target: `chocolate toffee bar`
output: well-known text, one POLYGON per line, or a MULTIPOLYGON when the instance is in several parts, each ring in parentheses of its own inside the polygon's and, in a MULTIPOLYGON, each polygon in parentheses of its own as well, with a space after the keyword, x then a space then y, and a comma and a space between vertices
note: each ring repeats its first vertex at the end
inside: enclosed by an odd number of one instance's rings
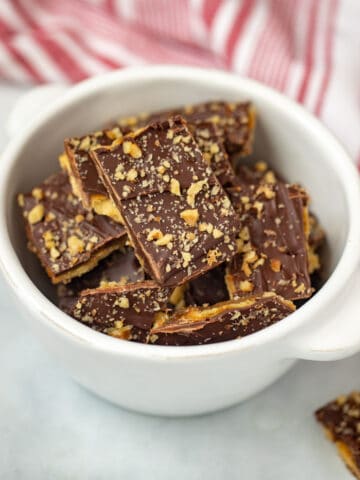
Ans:
POLYGON ((69 138, 64 140, 65 149, 65 153, 60 156, 60 164, 64 170, 68 173, 73 192, 81 201, 85 209, 93 211, 99 214, 108 216, 118 222, 123 223, 118 210, 109 198, 106 190, 89 155, 90 149, 98 145, 109 145, 116 139, 123 136, 118 126, 110 130, 99 131, 79 138, 77 137, 69 138))
POLYGON ((97 213, 109 216, 118 222, 123 223, 119 212, 109 198, 105 189, 89 156, 89 150, 98 145, 109 145, 116 139, 123 135, 153 122, 167 120, 170 115, 182 114, 189 119, 189 127, 205 157, 213 169, 221 184, 225 186, 234 186, 237 179, 225 148, 225 144, 236 146, 235 150, 247 154, 251 149, 255 117, 254 110, 249 103, 237 103, 213 102, 179 109, 152 114, 146 114, 125 118, 119 121, 119 125, 113 128, 95 132, 84 136, 65 139, 65 153, 60 156, 60 165, 69 175, 73 192, 82 202, 84 208, 93 210, 97 213))
POLYGON ((120 338, 135 341, 144 342, 153 324, 155 314, 160 311, 165 309, 172 289, 161 287, 152 281, 144 281, 130 284, 114 286, 111 285, 83 291, 78 298, 72 312, 72 316, 81 322, 98 331, 120 338))
POLYGON ((245 336, 260 330, 284 318, 295 310, 294 304, 272 293, 268 292, 258 297, 252 296, 236 300, 227 301, 207 307, 189 307, 171 315, 162 312, 158 314, 148 339, 149 342, 164 345, 176 345, 180 346, 205 344, 231 340, 245 336))
POLYGON ((316 418, 323 427, 328 438, 335 443, 339 453, 348 468, 356 477, 360 479, 360 392, 354 392, 347 396, 339 396, 336 400, 329 403, 315 412, 316 418))
POLYGON ((193 124, 189 124, 189 129, 203 154, 204 158, 210 166, 223 187, 228 187, 237 186, 238 180, 228 156, 226 152, 220 131, 216 124, 209 122, 204 122, 195 125, 193 124))
POLYGON ((237 180, 235 186, 247 185, 262 184, 272 184, 282 180, 279 175, 275 170, 273 170, 266 162, 260 161, 250 165, 242 164, 238 164, 236 168, 236 174, 237 180))
POLYGON ((114 252, 108 257, 100 262, 99 265, 89 272, 80 277, 75 278, 69 284, 60 284, 58 287, 58 302, 59 308, 69 314, 71 314, 75 303, 79 295, 83 290, 96 288, 101 286, 114 284, 123 285, 137 282, 145 280, 145 274, 143 269, 140 265, 135 256, 133 249, 129 247, 124 247, 119 250, 114 252))
MULTIPOLYGON (((280 175, 272 169, 264 162, 258 162, 253 165, 238 165, 236 172, 236 179, 232 182, 234 186, 267 184, 273 184, 282 181, 280 175)), ((309 273, 312 274, 321 268, 320 258, 317 251, 323 243, 325 238, 324 232, 318 222, 317 218, 310 212, 308 214, 309 227, 308 246, 308 255, 309 273)))
POLYGON ((228 189, 234 206, 240 216, 242 227, 239 235, 238 252, 227 267, 226 281, 231 299, 252 294, 258 295, 266 291, 272 291, 289 300, 311 297, 312 291, 309 273, 308 254, 308 225, 307 196, 303 189, 295 185, 287 185, 281 182, 271 184, 250 185, 228 189))
POLYGON ((221 263, 232 258, 235 252, 239 221, 230 201, 210 168, 204 160, 202 154, 183 120, 179 117, 154 124, 126 136, 114 146, 96 148, 91 153, 100 175, 114 202, 121 212, 131 241, 138 257, 154 280, 162 285, 176 286, 198 276, 221 263))
POLYGON ((224 146, 227 154, 237 154, 241 156, 251 154, 256 120, 256 114, 254 106, 249 102, 235 102, 211 101, 170 110, 119 119, 118 123, 123 132, 133 130, 146 125, 152 122, 161 122, 172 116, 180 115, 187 121, 189 125, 195 127, 205 123, 213 125, 216 129, 218 138, 224 146))
MULTIPOLYGON (((224 187, 237 185, 237 177, 234 171, 225 148, 225 142, 223 129, 214 122, 209 120, 199 121, 195 123, 187 122, 188 127, 203 154, 204 158, 210 166, 216 176, 224 187)), ((164 122, 170 117, 181 114, 181 110, 177 111, 169 111, 147 116, 138 121, 134 120, 132 124, 138 127, 142 127, 152 123, 164 122)), ((121 129, 129 132, 130 130, 126 123, 128 119, 124 119, 121 123, 121 129)))
POLYGON ((68 282, 73 278, 82 275, 95 267, 99 261, 123 245, 126 233, 123 226, 104 216, 97 215, 84 210, 80 202, 72 193, 68 178, 63 171, 50 177, 29 193, 18 195, 18 201, 23 211, 29 243, 29 247, 38 257, 53 283, 68 282))

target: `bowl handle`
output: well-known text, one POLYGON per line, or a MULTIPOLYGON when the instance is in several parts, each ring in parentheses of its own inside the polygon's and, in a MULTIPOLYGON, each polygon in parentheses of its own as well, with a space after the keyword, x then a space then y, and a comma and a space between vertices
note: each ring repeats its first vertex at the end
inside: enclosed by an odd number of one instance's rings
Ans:
POLYGON ((33 121, 35 115, 39 113, 55 100, 65 93, 68 88, 68 86, 60 84, 50 84, 33 88, 19 98, 15 104, 8 118, 5 126, 8 136, 12 137, 19 131, 19 127, 23 127, 32 121, 33 121))
POLYGON ((325 313, 324 322, 319 328, 314 331, 314 327, 310 326, 309 331, 300 332, 290 347, 292 352, 292 356, 301 359, 323 361, 343 359, 357 353, 360 349, 360 269, 359 267, 349 281, 347 286, 348 290, 345 296, 336 299, 336 304, 331 306, 325 313))

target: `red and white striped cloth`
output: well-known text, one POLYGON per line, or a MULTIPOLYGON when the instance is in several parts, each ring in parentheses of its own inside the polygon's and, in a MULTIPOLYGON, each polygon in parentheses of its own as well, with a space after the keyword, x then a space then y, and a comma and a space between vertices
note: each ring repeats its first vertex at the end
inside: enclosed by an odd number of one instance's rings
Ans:
POLYGON ((360 0, 0 0, 0 76, 8 81, 28 83, 61 82, 77 82, 83 78, 126 66, 156 63, 177 63, 225 69, 253 78, 271 86, 302 103, 324 121, 344 143, 355 160, 360 161, 360 0))

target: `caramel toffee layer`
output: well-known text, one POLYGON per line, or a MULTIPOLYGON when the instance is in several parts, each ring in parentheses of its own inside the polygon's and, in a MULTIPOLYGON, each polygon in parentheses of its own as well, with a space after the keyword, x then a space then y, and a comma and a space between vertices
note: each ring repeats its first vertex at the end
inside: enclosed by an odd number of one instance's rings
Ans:
MULTIPOLYGON (((237 166, 237 175, 233 185, 238 187, 264 184, 274 184, 282 181, 280 175, 269 167, 269 165, 264 162, 258 162, 253 165, 243 165, 241 164, 237 166)), ((321 268, 320 258, 317 252, 324 242, 325 237, 324 233, 315 216, 309 212, 307 216, 309 223, 308 248, 308 254, 309 274, 313 273, 321 268)))
POLYGON ((84 207, 89 210, 93 209, 96 213, 106 215, 121 223, 121 218, 118 211, 108 197, 107 192, 90 157, 90 151, 93 147, 98 146, 110 145, 116 139, 123 136, 118 126, 110 130, 99 131, 79 138, 76 137, 65 139, 64 144, 66 153, 60 156, 60 163, 63 169, 68 173, 73 192, 81 201, 84 207))
POLYGON ((172 315, 159 313, 149 336, 149 342, 161 345, 172 345, 179 346, 207 344, 230 340, 248 335, 269 326, 287 316, 295 310, 294 304, 272 293, 266 293, 258 297, 251 296, 246 298, 227 301, 207 307, 189 307, 172 315))
POLYGON ((108 257, 100 262, 99 265, 89 272, 80 277, 74 279, 68 284, 58 286, 58 302, 59 308, 70 315, 79 295, 83 290, 96 288, 101 286, 114 284, 123 285, 130 283, 140 282, 145 280, 145 274, 143 269, 135 257, 133 249, 128 247, 124 247, 113 253, 108 257))
POLYGON ((315 416, 323 427, 329 439, 335 443, 342 458, 347 466, 357 478, 360 478, 360 392, 354 392, 347 396, 339 396, 336 400, 329 403, 315 412, 315 416))
POLYGON ((81 292, 71 314, 79 321, 98 331, 120 338, 135 341, 144 342, 153 324, 155 314, 160 311, 166 309, 167 303, 172 289, 161 287, 152 281, 143 281, 121 286, 105 286, 81 292))
POLYGON ((309 274, 308 251, 308 245, 307 196, 303 189, 295 185, 289 185, 279 182, 274 184, 246 185, 227 190, 231 196, 233 204, 240 216, 242 228, 239 235, 238 252, 227 267, 226 281, 231 299, 251 294, 260 294, 267 291, 274 292, 289 300, 293 300, 310 297, 312 293, 311 283, 309 274))
POLYGON ((154 280, 163 285, 174 286, 196 277, 223 262, 231 259, 235 252, 239 221, 229 199, 211 170, 204 160, 202 154, 183 120, 178 117, 159 123, 155 123, 137 132, 125 136, 123 140, 110 148, 101 147, 92 151, 92 156, 106 186, 114 201, 120 210, 130 238, 138 257, 154 280))
POLYGON ((124 227, 103 216, 97 215, 87 211, 83 208, 80 202, 73 194, 66 174, 61 172, 51 176, 30 193, 19 195, 18 200, 23 212, 30 249, 37 255, 53 283, 68 282, 73 278, 82 275, 95 267, 101 259, 107 256, 122 245, 126 234, 124 227))
POLYGON ((309 216, 310 231, 309 236, 309 244, 311 248, 315 251, 319 250, 321 248, 325 241, 325 234, 317 218, 314 214, 310 213, 309 216))

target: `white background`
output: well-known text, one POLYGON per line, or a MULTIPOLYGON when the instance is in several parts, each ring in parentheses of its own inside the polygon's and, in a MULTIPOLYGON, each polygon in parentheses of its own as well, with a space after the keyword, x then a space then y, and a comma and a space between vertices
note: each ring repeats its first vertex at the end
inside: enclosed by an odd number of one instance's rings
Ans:
MULTIPOLYGON (((213 480, 225 479, 258 480, 339 480, 352 478, 337 456, 335 449, 324 437, 313 417, 313 410, 338 395, 360 387, 360 355, 340 362, 323 363, 301 362, 283 378, 267 390, 237 407, 215 414, 195 418, 175 419, 148 417, 124 411, 89 394, 68 378, 18 318, 8 288, 0 277, 0 478, 6 480, 100 479, 213 480)), ((4 124, 16 100, 26 90, 0 84, 0 139, 2 148, 7 142, 4 124)), ((241 378, 234 378, 234 382, 241 382, 241 378)))

